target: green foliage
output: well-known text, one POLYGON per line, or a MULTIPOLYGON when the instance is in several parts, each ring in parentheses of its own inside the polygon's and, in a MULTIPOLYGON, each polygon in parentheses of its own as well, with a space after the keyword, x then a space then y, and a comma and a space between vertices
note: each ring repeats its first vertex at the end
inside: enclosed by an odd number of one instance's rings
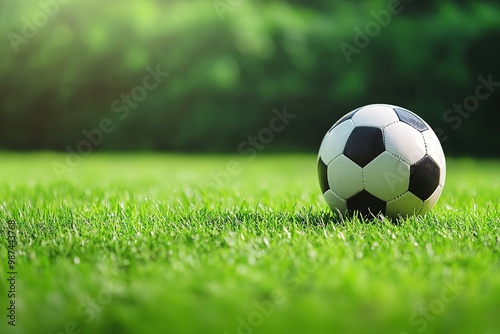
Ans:
MULTIPOLYGON (((443 129, 446 152, 499 155, 483 142, 496 140, 494 125, 500 123, 500 115, 495 111, 500 102, 500 94, 494 93, 458 126, 443 118, 445 111, 474 93, 478 76, 492 75, 498 82, 499 64, 500 12, 496 1, 402 1, 400 14, 391 16, 391 23, 347 61, 340 47, 341 43, 355 44, 355 26, 364 30, 367 23, 374 20, 372 11, 378 12, 388 7, 388 1, 285 2, 281 1, 106 1, 90 0, 82 2, 72 1, 49 8, 54 12, 32 37, 27 38, 13 49, 7 33, 23 36, 24 18, 31 22, 43 10, 40 2, 24 0, 2 4, 0 30, 4 36, 0 52, 0 99, 0 147, 11 149, 65 149, 67 145, 73 147, 83 138, 81 130, 97 128, 101 119, 110 117, 117 128, 105 138, 102 149, 236 151, 239 142, 268 124, 272 109, 286 106, 301 118, 279 136, 270 149, 316 150, 324 133, 341 115, 361 105, 382 102, 402 105, 421 115, 434 127, 443 129), (147 66, 158 66, 171 75, 155 89, 122 121, 112 110, 111 103, 143 82, 147 66)), ((43 0, 47 3, 58 4, 53 0, 43 0)))
MULTIPOLYGON (((395 225, 388 222, 364 223, 357 221, 335 222, 320 195, 315 173, 315 156, 259 156, 252 164, 239 159, 242 170, 224 186, 209 182, 211 173, 224 170, 231 157, 154 155, 94 155, 72 174, 60 180, 53 174, 51 163, 62 156, 45 154, 29 155, 2 154, 0 168, 0 252, 3 262, 7 253, 7 219, 16 220, 17 315, 17 328, 8 328, 4 320, 0 325, 1 333, 62 333, 69 324, 87 333, 237 333, 240 318, 245 321, 263 305, 276 304, 253 333, 415 333, 425 329, 425 333, 494 333, 499 327, 500 266, 498 254, 500 250, 499 161, 449 160, 448 181, 443 196, 433 212, 425 217, 408 219, 395 225)), ((3 303, 8 288, 4 280, 0 288, 3 303)), ((0 277, 7 277, 6 266, 1 263, 0 277)))

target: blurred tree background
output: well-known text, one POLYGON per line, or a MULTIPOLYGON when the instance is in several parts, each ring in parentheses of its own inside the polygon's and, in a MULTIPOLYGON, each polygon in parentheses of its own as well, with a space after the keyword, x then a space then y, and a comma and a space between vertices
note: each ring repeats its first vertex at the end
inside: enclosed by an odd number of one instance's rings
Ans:
POLYGON ((475 93, 479 75, 500 82, 500 13, 498 0, 464 0, 460 1, 402 0, 399 14, 390 16, 391 22, 370 33, 368 45, 359 48, 347 58, 341 48, 343 42, 355 47, 358 30, 371 29, 379 12, 391 6, 388 0, 355 1, 207 0, 201 1, 117 0, 43 0, 39 1, 9 0, 0 4, 0 102, 0 149, 19 150, 65 150, 68 145, 73 147, 84 138, 82 131, 98 128, 102 118, 110 118, 116 128, 105 136, 98 150, 148 150, 206 152, 236 152, 239 143, 268 125, 274 108, 281 110, 286 105, 289 112, 299 116, 266 149, 270 151, 316 151, 326 130, 343 114, 364 104, 385 103, 401 105, 419 114, 439 132, 447 153, 469 155, 500 155, 498 135, 500 92, 494 92, 467 116, 446 111, 475 93), (171 73, 122 119, 112 108, 113 102, 143 83, 148 67, 171 73))

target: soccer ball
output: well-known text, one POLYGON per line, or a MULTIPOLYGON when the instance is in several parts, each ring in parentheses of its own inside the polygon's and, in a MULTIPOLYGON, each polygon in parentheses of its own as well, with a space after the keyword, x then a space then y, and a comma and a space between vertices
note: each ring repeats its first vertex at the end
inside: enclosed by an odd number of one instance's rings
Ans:
POLYGON ((407 109, 391 105, 377 104, 362 107, 350 112, 333 125, 324 138, 320 148, 318 159, 318 170, 320 186, 325 199, 334 211, 341 214, 357 212, 365 217, 381 215, 394 217, 424 214, 431 210, 439 198, 444 187, 446 172, 446 160, 439 140, 429 125, 418 116, 407 109))

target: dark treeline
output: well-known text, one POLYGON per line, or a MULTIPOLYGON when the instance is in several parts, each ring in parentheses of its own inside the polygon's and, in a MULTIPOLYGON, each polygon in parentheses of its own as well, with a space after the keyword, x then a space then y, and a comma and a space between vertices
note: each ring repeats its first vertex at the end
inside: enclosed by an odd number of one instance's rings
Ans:
POLYGON ((3 37, 0 47, 0 149, 25 150, 66 150, 68 146, 75 149, 82 140, 89 140, 98 150, 156 150, 202 152, 234 152, 248 148, 249 136, 258 136, 284 108, 296 117, 273 134, 272 143, 264 148, 269 151, 316 151, 324 134, 337 119, 354 108, 371 103, 387 103, 401 105, 419 114, 439 133, 448 154, 500 156, 497 127, 500 122, 500 9, 497 1, 311 1, 105 1, 92 0, 81 2, 46 0, 39 3, 10 2, 2 5, 0 29, 3 37))

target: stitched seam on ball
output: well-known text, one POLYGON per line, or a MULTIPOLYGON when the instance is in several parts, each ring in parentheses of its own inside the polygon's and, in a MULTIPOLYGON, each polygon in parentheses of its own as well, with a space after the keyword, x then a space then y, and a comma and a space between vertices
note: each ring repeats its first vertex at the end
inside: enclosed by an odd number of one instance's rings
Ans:
POLYGON ((330 188, 329 190, 336 196, 340 199, 344 201, 346 201, 348 200, 338 194, 330 188))
MULTIPOLYGON (((422 161, 427 157, 429 156, 426 154, 425 153, 424 157, 423 157, 419 160, 415 162, 415 163, 410 166, 410 167, 417 164, 422 161)), ((429 158, 431 158, 430 156, 429 158)))
POLYGON ((408 190, 403 193, 403 194, 396 197, 395 198, 388 201, 386 202, 388 203, 392 202, 401 198, 407 194, 408 193, 412 193, 408 190))
POLYGON ((406 164, 410 165, 409 163, 405 161, 405 160, 402 156, 393 154, 393 153, 387 150, 386 140, 385 138, 386 128, 393 124, 399 123, 400 121, 398 120, 394 122, 393 122, 382 128, 383 141, 385 149, 385 151, 395 157, 402 162, 406 163, 406 164))
POLYGON ((362 174, 362 182, 363 190, 366 190, 365 185, 365 176, 364 169, 363 167, 361 172, 362 174))
POLYGON ((386 150, 387 154, 388 153, 397 159, 401 162, 402 162, 410 166, 410 164, 403 159, 404 158, 398 155, 396 155, 391 152, 386 150))
POLYGON ((388 124, 384 127, 381 129, 384 130, 391 125, 395 124, 400 122, 399 118, 398 120, 388 124))
MULTIPOLYGON (((392 152, 386 151, 387 152, 392 156, 399 160, 401 162, 405 164, 410 168, 411 168, 411 165, 402 158, 401 156, 393 154, 392 152)), ((402 194, 403 195, 398 196, 395 198, 388 201, 388 203, 396 200, 404 196, 405 194, 410 192, 409 189, 402 194)))
POLYGON ((421 135, 425 146, 425 150, 426 154, 427 155, 431 154, 429 153, 427 144, 424 134, 423 136, 423 132, 420 132, 421 135))

